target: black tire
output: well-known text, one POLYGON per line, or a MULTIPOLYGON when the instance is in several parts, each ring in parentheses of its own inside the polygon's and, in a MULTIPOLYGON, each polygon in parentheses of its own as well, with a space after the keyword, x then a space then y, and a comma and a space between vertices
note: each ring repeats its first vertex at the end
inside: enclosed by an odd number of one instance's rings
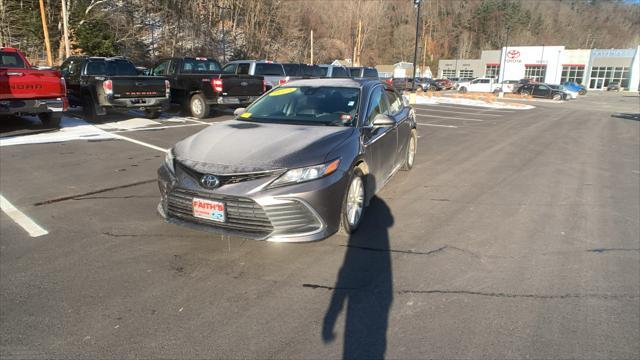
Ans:
POLYGON ((86 93, 83 97, 83 101, 82 105, 83 109, 83 113, 86 119, 91 121, 95 121, 98 117, 97 112, 96 104, 95 104, 91 95, 87 94, 86 93))
POLYGON ((61 113, 56 113, 48 112, 46 113, 42 113, 38 114, 38 116, 43 125, 50 128, 58 128, 60 123, 61 117, 61 113))
POLYGON ((192 116, 199 119, 203 119, 209 117, 210 111, 210 106, 207 104, 206 99, 203 94, 194 94, 191 98, 189 102, 189 109, 192 116))
POLYGON ((587 91, 584 89, 582 89, 578 91, 578 94, 581 95, 585 95, 587 91))
POLYGON ((500 91, 501 90, 497 89, 493 91, 494 96, 495 95, 499 95, 500 91))
POLYGON ((160 115, 161 114, 160 110, 155 109, 151 110, 149 109, 145 109, 145 117, 149 119, 157 119, 160 115))
POLYGON ((465 87, 460 87, 458 91, 460 92, 458 93, 463 93, 463 94, 467 92, 467 88, 465 87))
POLYGON ((348 186, 345 192, 340 218, 340 227, 339 231, 341 234, 348 235, 354 233, 358 228, 361 223, 365 213, 366 205, 367 188, 364 176, 360 168, 356 167, 351 170, 351 174, 349 178, 348 186), (362 191, 362 205, 359 217, 353 224, 349 219, 348 202, 352 185, 354 187, 354 181, 359 181, 355 179, 359 179, 362 191))
POLYGON ((557 101, 564 100, 562 95, 560 94, 554 94, 552 97, 553 100, 557 101))
POLYGON ((401 170, 407 171, 412 169, 415 161, 415 156, 417 152, 417 131, 412 128, 409 140, 407 145, 407 149, 404 162, 401 170))
POLYGON ((417 93, 421 93, 425 90, 420 86, 419 85, 416 89, 416 90, 417 93))

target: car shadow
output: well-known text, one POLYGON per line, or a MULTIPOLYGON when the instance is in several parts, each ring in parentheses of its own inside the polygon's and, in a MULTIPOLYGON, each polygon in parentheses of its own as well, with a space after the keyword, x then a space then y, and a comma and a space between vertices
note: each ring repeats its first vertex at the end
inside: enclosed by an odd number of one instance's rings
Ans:
POLYGON ((59 127, 44 125, 36 116, 5 116, 3 115, 0 120, 0 134, 9 136, 10 135, 32 134, 57 130, 59 127))
POLYGON ((325 343, 332 342, 335 338, 334 330, 338 316, 346 306, 343 351, 343 358, 382 359, 385 355, 389 313, 393 300, 393 283, 388 230, 394 222, 390 209, 382 199, 374 197, 371 201, 359 229, 349 237, 346 253, 333 290, 333 294, 324 318, 322 330, 322 338, 325 343))
POLYGON ((640 121, 640 113, 632 114, 634 113, 614 113, 616 114, 612 114, 611 117, 618 118, 620 118, 630 120, 640 121))

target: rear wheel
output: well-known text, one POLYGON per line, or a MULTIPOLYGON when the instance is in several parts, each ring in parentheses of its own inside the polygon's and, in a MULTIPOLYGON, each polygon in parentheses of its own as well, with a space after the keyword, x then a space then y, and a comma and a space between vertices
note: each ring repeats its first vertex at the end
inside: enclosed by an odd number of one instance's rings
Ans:
POLYGON ((459 90, 460 93, 465 93, 467 92, 467 88, 465 87, 460 87, 459 90))
POLYGON ((207 103, 205 97, 201 94, 196 94, 191 97, 189 105, 190 112, 193 117, 200 119, 207 118, 210 112, 210 107, 207 103))
POLYGON ((580 89, 578 92, 579 95, 584 95, 586 94, 586 90, 584 89, 580 89))
POLYGON ((356 231, 360 224, 364 214, 365 208, 365 201, 366 191, 362 171, 358 168, 354 168, 351 175, 348 189, 347 190, 343 204, 341 215, 341 222, 340 231, 345 234, 350 234, 356 231))
POLYGON ((161 112, 160 111, 155 109, 151 110, 149 109, 145 109, 145 116, 149 119, 157 119, 160 115, 161 112))
POLYGON ((85 94, 83 97, 83 104, 82 104, 84 116, 89 120, 93 121, 97 119, 97 109, 95 104, 92 98, 89 94, 85 94))
POLYGON ((43 125, 47 127, 54 128, 58 128, 60 123, 61 117, 61 113, 56 113, 49 112, 45 113, 42 113, 38 114, 38 116, 43 125))
POLYGON ((409 140, 407 146, 407 150, 404 163, 401 169, 407 171, 411 169, 414 165, 415 155, 417 151, 417 133, 415 129, 412 129, 409 140))

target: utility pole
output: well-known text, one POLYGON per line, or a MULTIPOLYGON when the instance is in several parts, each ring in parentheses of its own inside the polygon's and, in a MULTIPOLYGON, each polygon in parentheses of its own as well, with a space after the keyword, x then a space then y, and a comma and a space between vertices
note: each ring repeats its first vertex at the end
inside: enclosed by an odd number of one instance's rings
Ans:
POLYGON ((420 14, 420 8, 421 0, 414 0, 414 3, 417 8, 416 32, 415 45, 414 49, 413 70, 412 83, 412 87, 411 89, 412 93, 415 93, 415 86, 416 80, 415 82, 417 63, 417 55, 419 36, 420 14))
POLYGON ((65 46, 65 58, 67 58, 71 56, 69 39, 68 26, 68 17, 67 13, 66 0, 61 0, 62 6, 63 27, 63 31, 65 46))
POLYGON ((356 49, 355 53, 354 66, 360 66, 361 60, 362 39, 362 22, 363 21, 359 20, 358 25, 357 37, 356 42, 356 49))
POLYGON ((40 10, 43 29, 44 35, 45 44, 47 53, 47 56, 48 66, 52 66, 53 64, 51 51, 49 39, 49 35, 46 20, 45 14, 44 1, 43 0, 39 0, 40 10))
POLYGON ((313 65, 314 63, 314 56, 313 45, 314 47, 313 40, 313 30, 311 30, 310 37, 310 48, 311 46, 310 53, 310 64, 313 65))

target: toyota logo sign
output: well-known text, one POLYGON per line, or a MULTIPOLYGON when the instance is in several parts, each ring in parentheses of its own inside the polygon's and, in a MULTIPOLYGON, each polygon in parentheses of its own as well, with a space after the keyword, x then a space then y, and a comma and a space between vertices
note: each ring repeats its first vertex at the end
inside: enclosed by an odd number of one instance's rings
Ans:
POLYGON ((510 59, 516 59, 520 56, 520 52, 517 50, 511 50, 507 52, 506 56, 510 59))
POLYGON ((208 174, 201 177, 200 182, 204 187, 209 188, 215 188, 219 186, 220 182, 219 178, 214 175, 210 175, 208 174))

